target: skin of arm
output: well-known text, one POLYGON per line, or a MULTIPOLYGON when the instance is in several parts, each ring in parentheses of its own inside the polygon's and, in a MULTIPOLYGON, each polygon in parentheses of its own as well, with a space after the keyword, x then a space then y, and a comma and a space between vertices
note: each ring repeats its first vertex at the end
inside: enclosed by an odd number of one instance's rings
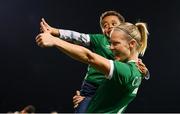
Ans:
MULTIPOLYGON (((58 37, 60 37, 60 30, 57 28, 55 28, 49 25, 44 19, 45 18, 42 18, 40 24, 40 31, 43 32, 43 33, 48 31, 51 35, 58 37)), ((74 108, 78 106, 78 104, 85 98, 79 94, 76 94, 73 98, 74 108)), ((147 75, 147 71, 148 71, 146 67, 142 62, 143 61, 138 61, 137 65, 139 69, 144 75, 145 77, 147 75)), ((91 63, 94 64, 92 61, 94 60, 92 60, 90 64, 89 62, 90 65, 91 63)), ((69 53, 64 52, 67 54, 69 53)), ((88 60, 89 61, 90 63, 90 60, 88 60)), ((88 63, 88 62, 84 62, 87 63, 88 63)), ((80 59, 79 61, 81 61, 80 59)), ((106 74, 108 74, 107 72, 106 74)))
MULTIPOLYGON (((42 18, 40 24, 40 31, 44 33, 44 32, 48 32, 52 35, 58 37, 60 37, 60 33, 59 29, 52 27, 46 22, 44 18, 42 18)), ((138 67, 140 71, 145 77, 145 78, 149 79, 150 75, 149 77, 149 72, 147 68, 144 63, 143 63, 141 59, 140 58, 137 64, 138 67)), ((71 35, 68 36, 72 38, 68 40, 75 40, 75 38, 78 42, 78 43, 82 44, 83 47, 83 45, 86 46, 88 45, 87 41, 85 44, 85 42, 81 42, 82 38, 80 41, 79 37, 81 37, 78 35, 82 34, 77 32, 78 33, 77 37, 76 35, 73 37, 71 37, 71 35)), ((73 32, 75 35, 75 32, 74 31, 70 31, 73 32)), ((63 40, 65 39, 63 38, 62 38, 63 40)), ((73 43, 72 41, 71 43, 73 43)))
POLYGON ((100 71, 106 75, 104 76, 108 76, 108 75, 110 71, 110 64, 109 60, 103 57, 92 52, 86 48, 85 48, 81 46, 69 43, 53 36, 49 33, 47 32, 46 32, 39 34, 36 38, 36 43, 41 47, 55 47, 59 49, 62 52, 74 59, 84 63, 89 64, 93 66, 100 71))
POLYGON ((69 30, 59 29, 52 27, 46 23, 46 22, 42 17, 40 24, 40 30, 42 33, 47 32, 48 32, 52 35, 59 38, 72 43, 75 44, 76 44, 87 47, 90 46, 90 38, 89 34, 81 33, 75 31, 69 30))

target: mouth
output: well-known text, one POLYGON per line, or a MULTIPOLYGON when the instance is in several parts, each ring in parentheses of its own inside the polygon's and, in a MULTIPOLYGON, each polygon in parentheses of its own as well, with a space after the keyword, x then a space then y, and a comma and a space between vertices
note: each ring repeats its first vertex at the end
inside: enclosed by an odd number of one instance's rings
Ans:
POLYGON ((110 32, 105 32, 104 34, 109 37, 110 37, 110 32))
POLYGON ((120 53, 121 52, 113 51, 114 56, 118 56, 120 53))
POLYGON ((121 60, 122 58, 122 56, 121 56, 120 52, 114 51, 113 53, 115 61, 116 60, 121 60))
POLYGON ((119 60, 117 61, 121 60, 121 58, 117 56, 114 56, 114 60, 119 60))
POLYGON ((112 30, 113 29, 110 29, 106 30, 106 35, 109 36, 110 36, 110 34, 112 30))
POLYGON ((110 31, 107 31, 108 36, 110 37, 110 34, 112 30, 108 30, 110 31))

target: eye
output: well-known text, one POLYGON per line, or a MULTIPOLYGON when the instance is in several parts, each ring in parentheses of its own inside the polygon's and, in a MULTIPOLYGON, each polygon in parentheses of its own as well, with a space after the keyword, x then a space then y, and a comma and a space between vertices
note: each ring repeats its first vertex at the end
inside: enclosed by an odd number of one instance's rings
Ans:
POLYGON ((116 26, 118 24, 116 23, 112 23, 113 26, 116 26))
POLYGON ((108 26, 108 24, 106 22, 103 26, 103 28, 107 28, 108 26))
POLYGON ((114 42, 112 43, 115 47, 116 46, 121 43, 118 42, 114 42))

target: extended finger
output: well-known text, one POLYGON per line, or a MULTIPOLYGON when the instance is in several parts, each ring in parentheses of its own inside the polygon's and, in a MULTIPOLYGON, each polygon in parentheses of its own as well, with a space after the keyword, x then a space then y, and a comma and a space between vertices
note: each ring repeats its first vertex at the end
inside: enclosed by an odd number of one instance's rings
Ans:
POLYGON ((77 101, 73 102, 75 106, 76 105, 78 104, 85 98, 82 97, 77 99, 75 100, 77 101))
POLYGON ((35 40, 37 41, 35 42, 38 42, 42 40, 42 35, 41 34, 37 36, 35 40))
POLYGON ((80 95, 80 91, 77 90, 76 93, 76 95, 80 95))
POLYGON ((40 24, 40 26, 43 31, 44 32, 48 32, 48 31, 44 24, 43 23, 42 21, 40 24))
POLYGON ((41 26, 40 28, 40 32, 43 33, 43 30, 41 26))
POLYGON ((77 108, 78 106, 78 104, 74 105, 74 108, 77 108))
POLYGON ((82 99, 82 96, 77 96, 73 98, 73 102, 77 102, 81 97, 82 99))
POLYGON ((74 96, 73 102, 77 102, 78 100, 82 98, 83 99, 85 98, 81 96, 76 96, 75 98, 74 96))
POLYGON ((42 19, 41 19, 44 25, 47 26, 48 26, 48 25, 43 17, 42 19))

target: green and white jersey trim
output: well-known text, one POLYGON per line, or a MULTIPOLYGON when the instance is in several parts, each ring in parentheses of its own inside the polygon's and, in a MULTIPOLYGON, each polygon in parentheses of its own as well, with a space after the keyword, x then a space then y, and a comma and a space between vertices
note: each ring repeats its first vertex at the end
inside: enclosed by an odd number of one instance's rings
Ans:
POLYGON ((87 34, 81 33, 74 31, 69 30, 59 29, 60 37, 61 39, 72 42, 76 44, 82 45, 87 47, 90 46, 90 36, 87 34))
MULTIPOLYGON (((108 77, 107 75, 107 79, 111 79, 113 75, 114 67, 114 65, 113 60, 109 60, 110 64, 110 71, 108 77)), ((131 61, 127 61, 130 62, 137 62, 134 60, 129 60, 131 61)))
POLYGON ((132 93, 133 94, 135 94, 136 95, 138 91, 139 88, 135 88, 132 93))
POLYGON ((116 113, 118 114, 122 114, 122 113, 125 109, 127 106, 127 105, 123 107, 116 113))
POLYGON ((107 79, 111 79, 113 75, 114 68, 114 64, 112 60, 109 60, 110 64, 110 71, 107 77, 107 79))

